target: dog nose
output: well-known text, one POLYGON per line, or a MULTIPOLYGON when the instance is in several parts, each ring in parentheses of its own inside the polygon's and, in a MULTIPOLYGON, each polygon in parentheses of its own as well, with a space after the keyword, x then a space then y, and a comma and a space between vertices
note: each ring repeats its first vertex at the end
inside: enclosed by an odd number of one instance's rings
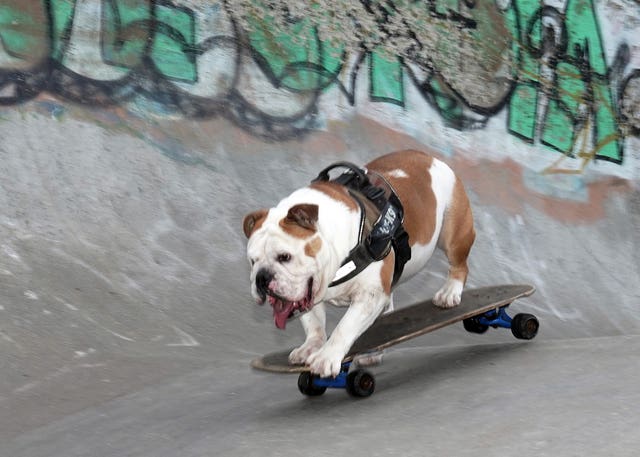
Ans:
POLYGON ((256 279, 256 288, 259 294, 262 301, 265 302, 267 293, 269 286, 269 284, 273 278, 274 275, 266 269, 261 269, 257 272, 256 279))

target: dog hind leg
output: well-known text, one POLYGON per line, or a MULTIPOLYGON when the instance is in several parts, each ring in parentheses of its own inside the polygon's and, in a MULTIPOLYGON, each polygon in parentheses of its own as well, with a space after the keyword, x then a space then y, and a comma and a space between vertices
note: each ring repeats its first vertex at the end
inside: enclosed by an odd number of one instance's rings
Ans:
POLYGON ((435 295, 434 302, 438 307, 447 308, 455 306, 460 303, 462 291, 468 275, 468 268, 467 259, 472 245, 475 239, 475 233, 472 213, 468 198, 460 180, 456 179, 450 202, 445 212, 442 230, 438 240, 438 247, 444 251, 449 262, 449 272, 445 283, 435 295))

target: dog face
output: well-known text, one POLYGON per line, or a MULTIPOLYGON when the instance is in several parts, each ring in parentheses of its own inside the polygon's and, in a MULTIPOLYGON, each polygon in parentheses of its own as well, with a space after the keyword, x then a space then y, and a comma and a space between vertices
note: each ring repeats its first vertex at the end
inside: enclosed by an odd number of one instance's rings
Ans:
POLYGON ((247 254, 251 267, 250 277, 252 294, 259 305, 267 301, 272 305, 275 325, 279 328, 285 328, 287 319, 296 313, 308 311, 313 306, 318 292, 326 283, 323 265, 323 240, 317 229, 318 213, 318 204, 297 204, 286 210, 275 208, 268 210, 259 210, 245 216, 243 224, 244 233, 248 237, 247 254))

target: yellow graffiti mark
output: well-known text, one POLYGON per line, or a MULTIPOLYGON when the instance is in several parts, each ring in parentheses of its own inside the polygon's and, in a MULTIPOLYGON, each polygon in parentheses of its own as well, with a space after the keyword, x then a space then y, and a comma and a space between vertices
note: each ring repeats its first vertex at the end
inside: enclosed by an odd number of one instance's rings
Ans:
MULTIPOLYGON (((569 156, 563 155, 549 166, 543 170, 542 174, 583 174, 589 164, 593 161, 600 150, 609 144, 623 138, 619 133, 612 133, 603 138, 593 147, 589 149, 586 147, 590 134, 592 126, 591 119, 588 119, 580 133, 581 146, 579 151, 576 155, 576 157, 583 160, 579 168, 562 168, 560 166, 569 156)), ((575 147, 577 140, 575 140, 572 149, 575 147)))
MULTIPOLYGON (((587 147, 592 129, 592 119, 595 113, 591 111, 583 127, 574 139, 570 150, 573 151, 578 143, 580 143, 580 150, 575 154, 576 158, 582 159, 581 165, 577 168, 564 168, 559 166, 570 156, 563 154, 549 166, 543 170, 542 174, 583 174, 588 165, 595 160, 598 153, 608 145, 619 140, 624 141, 624 135, 620 133, 612 133, 602 138, 591 148, 587 147)), ((557 96, 570 99, 583 106, 587 104, 584 92, 576 94, 554 84, 552 80, 522 68, 519 72, 534 82, 539 84, 544 93, 549 97, 554 88, 557 96)), ((594 105, 605 110, 615 119, 616 115, 614 108, 603 91, 607 89, 599 85, 593 84, 594 105)), ((566 78, 581 79, 581 74, 556 68, 554 72, 558 75, 566 78)))

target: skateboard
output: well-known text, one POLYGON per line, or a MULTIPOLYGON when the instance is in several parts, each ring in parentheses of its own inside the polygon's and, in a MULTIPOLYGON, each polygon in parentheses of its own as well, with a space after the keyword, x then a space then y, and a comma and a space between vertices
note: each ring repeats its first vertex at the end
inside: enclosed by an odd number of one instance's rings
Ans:
POLYGON ((350 395, 356 397, 368 397, 375 391, 375 379, 371 373, 361 368, 350 369, 355 356, 376 352, 455 323, 462 321, 464 329, 470 332, 481 334, 487 331, 489 327, 510 329, 513 335, 518 339, 529 340, 536 336, 539 326, 537 318, 531 314, 517 314, 512 317, 507 313, 507 308, 514 300, 532 295, 536 289, 529 285, 500 285, 466 290, 462 293, 461 304, 455 307, 445 309, 434 306, 432 298, 380 316, 354 343, 342 362, 341 372, 334 378, 323 378, 311 373, 308 366, 288 363, 288 356, 292 349, 271 353, 252 360, 251 365, 254 369, 275 373, 299 373, 298 386, 301 393, 308 396, 322 395, 329 388, 345 388, 350 395))

